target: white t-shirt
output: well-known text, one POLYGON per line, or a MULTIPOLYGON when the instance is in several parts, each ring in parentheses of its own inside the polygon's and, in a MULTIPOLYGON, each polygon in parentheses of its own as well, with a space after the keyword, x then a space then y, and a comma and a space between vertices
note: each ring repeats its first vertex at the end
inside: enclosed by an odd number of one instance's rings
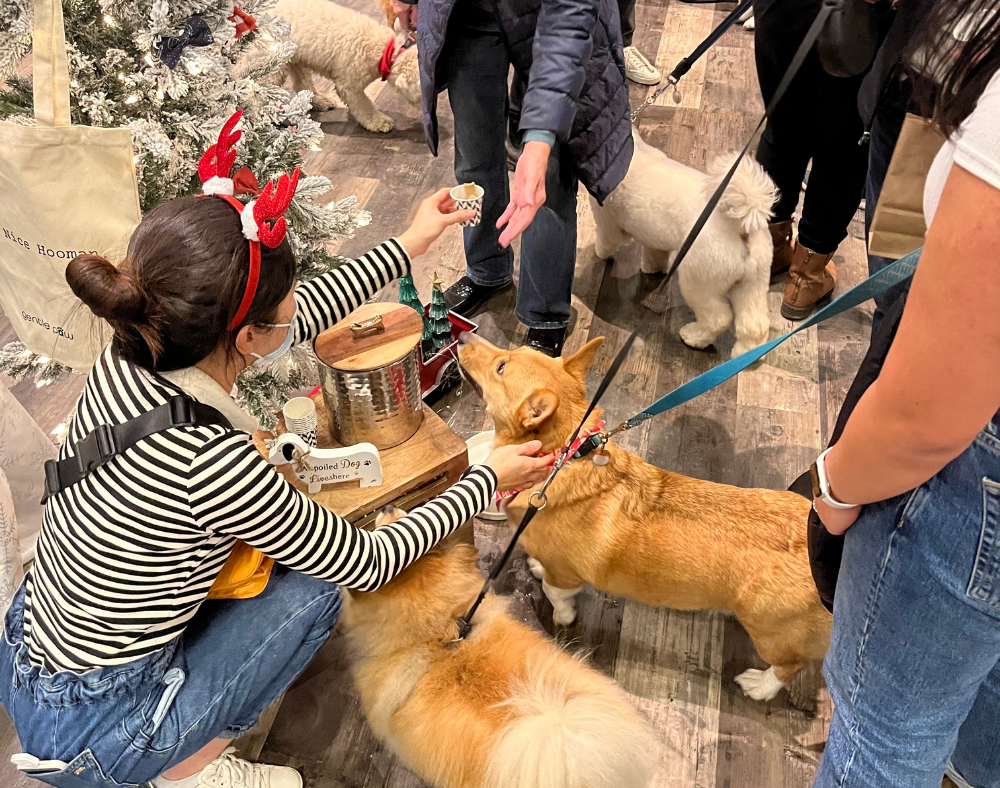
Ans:
POLYGON ((975 109, 963 123, 961 127, 942 147, 929 170, 925 185, 923 207, 926 224, 930 226, 953 162, 1000 190, 1000 70, 991 79, 979 100, 975 109))

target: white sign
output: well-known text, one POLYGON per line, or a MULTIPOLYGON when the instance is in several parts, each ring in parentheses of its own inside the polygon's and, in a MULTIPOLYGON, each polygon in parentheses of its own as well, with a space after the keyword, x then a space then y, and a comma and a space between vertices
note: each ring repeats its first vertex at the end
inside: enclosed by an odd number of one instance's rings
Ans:
POLYGON ((361 443, 348 447, 337 449, 310 448, 301 437, 293 433, 284 433, 270 444, 269 463, 278 466, 290 464, 296 477, 308 486, 308 493, 319 493, 323 484, 360 480, 360 487, 380 486, 382 482, 382 473, 378 450, 371 443, 361 443))

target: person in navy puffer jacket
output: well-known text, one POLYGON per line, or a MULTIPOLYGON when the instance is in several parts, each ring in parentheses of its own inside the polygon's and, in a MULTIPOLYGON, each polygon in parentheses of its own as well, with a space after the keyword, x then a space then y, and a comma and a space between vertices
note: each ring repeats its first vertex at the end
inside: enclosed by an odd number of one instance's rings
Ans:
POLYGON ((523 232, 517 317, 528 326, 528 344, 550 355, 559 356, 570 317, 570 300, 576 254, 576 205, 578 180, 601 202, 625 176, 633 153, 628 95, 616 0, 421 0, 418 4, 392 0, 392 7, 404 28, 417 30, 426 138, 433 154, 438 154, 437 94, 447 87, 455 121, 455 174, 457 182, 475 182, 485 189, 481 224, 464 230, 468 273, 444 293, 450 309, 468 316, 494 294, 511 287, 513 268, 511 241, 523 232), (521 114, 524 148, 516 168, 513 189, 509 187, 506 166, 508 75, 511 67, 529 77, 521 114))

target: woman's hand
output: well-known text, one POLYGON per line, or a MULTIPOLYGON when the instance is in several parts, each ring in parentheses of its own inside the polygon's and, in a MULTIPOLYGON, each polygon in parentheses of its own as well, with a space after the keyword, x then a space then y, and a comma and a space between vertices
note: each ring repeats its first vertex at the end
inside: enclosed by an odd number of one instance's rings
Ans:
POLYGON ((443 232, 449 226, 474 218, 474 211, 470 210, 457 211, 455 201, 450 197, 450 188, 444 187, 421 202, 411 225, 397 240, 402 244, 411 260, 425 253, 429 247, 443 232))
POLYGON ((862 507, 858 506, 847 509, 834 509, 826 504, 821 500, 817 499, 812 502, 815 509, 823 524, 830 533, 836 535, 842 535, 857 520, 862 507))
POLYGON ((498 491, 505 491, 517 488, 526 488, 542 481, 547 477, 551 467, 550 458, 537 458, 533 456, 542 448, 541 442, 536 440, 524 444, 503 446, 494 449, 483 464, 493 470, 498 478, 498 491))

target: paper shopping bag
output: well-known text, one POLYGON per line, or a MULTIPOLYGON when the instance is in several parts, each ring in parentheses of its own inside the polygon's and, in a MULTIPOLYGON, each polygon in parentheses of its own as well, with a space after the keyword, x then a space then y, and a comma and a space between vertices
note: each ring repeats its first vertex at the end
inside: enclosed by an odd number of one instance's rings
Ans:
POLYGON ((61 0, 34 0, 33 69, 35 128, 0 121, 0 303, 21 340, 30 350, 81 371, 90 369, 110 335, 106 324, 99 320, 72 294, 65 279, 65 267, 78 253, 95 252, 115 262, 122 260, 130 235, 141 219, 130 130, 122 128, 100 128, 70 125, 69 82, 61 0))
POLYGON ((926 177, 935 157, 945 140, 945 136, 936 125, 915 115, 907 114, 895 147, 869 231, 869 254, 893 260, 899 259, 923 245, 926 228, 923 212, 923 194, 926 177))

